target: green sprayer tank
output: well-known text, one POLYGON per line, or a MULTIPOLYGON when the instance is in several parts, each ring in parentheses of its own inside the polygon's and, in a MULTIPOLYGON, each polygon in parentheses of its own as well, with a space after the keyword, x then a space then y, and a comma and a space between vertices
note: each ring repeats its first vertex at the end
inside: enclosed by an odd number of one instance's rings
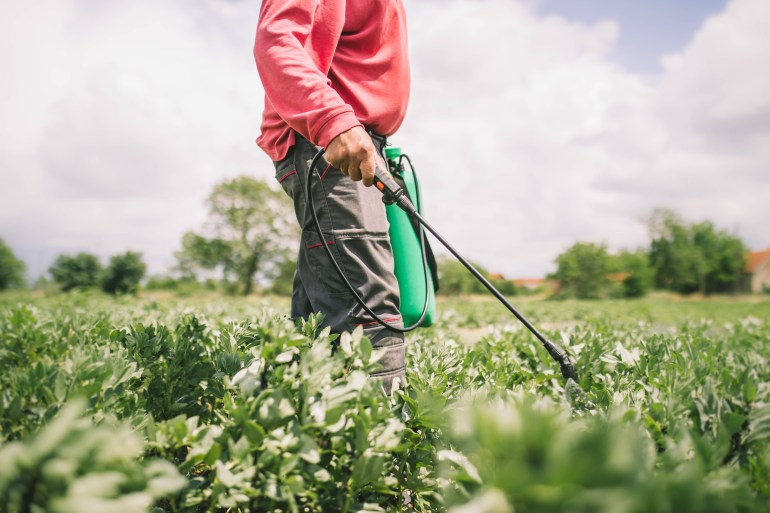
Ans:
MULTIPOLYGON (((436 314, 433 280, 429 272, 425 271, 419 238, 407 214, 395 205, 386 205, 387 218, 390 224, 389 234, 395 261, 395 272, 400 292, 400 309, 405 327, 411 325, 418 320, 425 304, 426 278, 428 281, 428 308, 421 326, 429 326, 433 324, 436 314)), ((397 170, 397 174, 403 179, 409 196, 421 215, 423 211, 417 184, 411 165, 407 170, 404 165, 397 170)), ((392 171, 401 154, 400 148, 391 147, 384 150, 392 171)))

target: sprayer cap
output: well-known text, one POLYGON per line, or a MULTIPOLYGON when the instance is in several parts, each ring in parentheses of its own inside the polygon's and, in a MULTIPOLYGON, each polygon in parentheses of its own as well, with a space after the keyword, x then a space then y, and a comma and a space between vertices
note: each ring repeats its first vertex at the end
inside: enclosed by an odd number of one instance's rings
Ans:
POLYGON ((385 154, 386 158, 391 159, 395 159, 401 156, 401 149, 398 147, 390 147, 385 149, 385 154))

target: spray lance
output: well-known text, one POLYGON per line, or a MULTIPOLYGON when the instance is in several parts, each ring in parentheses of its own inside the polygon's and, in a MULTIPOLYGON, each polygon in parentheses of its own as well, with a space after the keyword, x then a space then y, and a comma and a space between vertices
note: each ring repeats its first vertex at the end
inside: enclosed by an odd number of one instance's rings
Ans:
MULTIPOLYGON (((400 328, 389 325, 370 309, 356 291, 335 259, 324 237, 320 237, 327 255, 331 260, 338 274, 359 304, 376 322, 393 331, 406 332, 413 330, 422 324, 429 309, 432 297, 429 290, 430 282, 428 275, 428 266, 426 257, 424 227, 466 267, 471 274, 490 291, 542 344, 551 357, 559 364, 561 373, 565 380, 573 380, 577 383, 577 374, 567 352, 557 344, 549 340, 512 305, 474 266, 454 249, 424 218, 403 188, 388 171, 383 168, 378 161, 375 171, 373 185, 382 193, 383 201, 386 205, 394 205, 404 212, 408 217, 416 222, 425 274, 425 300, 421 314, 411 326, 400 328)), ((320 149, 313 159, 309 167, 306 183, 306 196, 315 227, 320 236, 322 230, 314 206, 312 191, 312 179, 318 162, 324 153, 324 149, 320 149)))

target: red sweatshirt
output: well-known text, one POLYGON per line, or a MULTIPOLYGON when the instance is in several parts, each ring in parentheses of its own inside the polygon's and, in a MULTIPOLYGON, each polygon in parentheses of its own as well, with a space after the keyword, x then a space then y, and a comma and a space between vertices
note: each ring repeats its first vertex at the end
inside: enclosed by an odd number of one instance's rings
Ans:
POLYGON ((383 135, 392 135, 402 123, 408 102, 410 84, 405 13, 402 0, 263 0, 261 8, 254 49, 255 60, 266 94, 261 134, 256 143, 275 161, 281 160, 294 143, 294 130, 316 145, 326 147, 337 135, 361 124, 383 135))

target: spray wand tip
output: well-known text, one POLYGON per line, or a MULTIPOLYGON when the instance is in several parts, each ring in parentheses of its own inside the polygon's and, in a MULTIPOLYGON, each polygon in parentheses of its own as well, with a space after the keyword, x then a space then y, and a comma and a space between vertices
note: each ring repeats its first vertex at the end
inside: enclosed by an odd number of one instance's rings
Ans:
POLYGON ((573 380, 576 384, 578 381, 578 377, 573 365, 567 357, 566 361, 560 362, 560 369, 563 376, 565 380, 573 380))
POLYGON ((572 379, 576 384, 578 380, 577 374, 567 352, 559 346, 547 339, 543 339, 544 345, 546 349, 554 360, 559 363, 561 372, 564 379, 568 381, 572 379))

